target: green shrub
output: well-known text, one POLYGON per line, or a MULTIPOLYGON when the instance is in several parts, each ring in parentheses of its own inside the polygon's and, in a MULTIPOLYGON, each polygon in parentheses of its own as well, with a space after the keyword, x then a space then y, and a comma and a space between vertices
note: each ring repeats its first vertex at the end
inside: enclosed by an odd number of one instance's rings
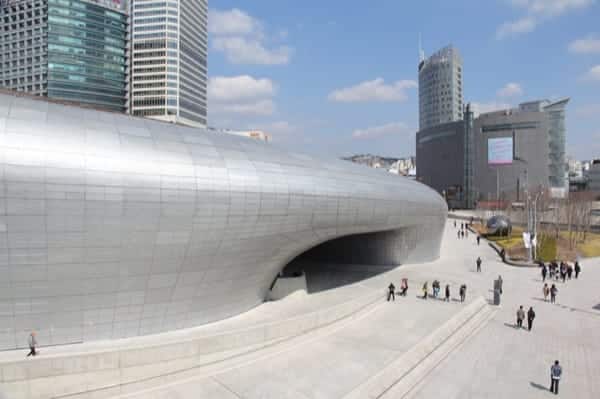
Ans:
POLYGON ((544 262, 548 262, 553 261, 557 258, 557 243, 555 237, 550 236, 546 236, 539 237, 542 239, 538 241, 539 245, 537 251, 537 256, 538 260, 540 260, 544 262))

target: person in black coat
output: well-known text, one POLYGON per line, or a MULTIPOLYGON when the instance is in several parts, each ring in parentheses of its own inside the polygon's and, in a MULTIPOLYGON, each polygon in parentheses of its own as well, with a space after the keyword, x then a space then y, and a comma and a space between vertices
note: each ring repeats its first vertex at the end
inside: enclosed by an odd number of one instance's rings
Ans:
POLYGON ((534 320, 536 315, 532 307, 531 306, 527 313, 528 330, 531 331, 532 327, 533 321, 534 320))
POLYGON ((387 301, 390 301, 391 298, 394 302, 395 300, 395 287, 393 283, 390 283, 389 287, 388 288, 388 292, 387 301))
POLYGON ((581 268, 579 263, 580 262, 576 261, 574 267, 575 277, 577 280, 580 272, 581 272, 581 268))

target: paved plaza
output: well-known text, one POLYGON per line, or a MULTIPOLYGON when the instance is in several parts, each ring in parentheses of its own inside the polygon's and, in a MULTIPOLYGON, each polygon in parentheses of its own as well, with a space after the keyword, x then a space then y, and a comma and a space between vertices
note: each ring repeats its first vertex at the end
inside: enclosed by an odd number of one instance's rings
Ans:
MULTIPOLYGON (((310 312, 319 307, 335 306, 352 298, 381 292, 381 299, 357 311, 356 315, 269 347, 212 362, 174 378, 168 383, 138 387, 129 394, 115 395, 121 398, 168 398, 172 399, 203 398, 292 398, 296 399, 360 397, 361 388, 395 363, 409 360, 410 351, 441 326, 459 315, 479 296, 491 301, 492 281, 500 274, 505 282, 501 307, 493 307, 493 317, 423 375, 409 391, 394 397, 394 389, 372 397, 443 398, 549 398, 549 367, 555 359, 560 360, 564 372, 559 396, 579 399, 600 397, 600 342, 597 338, 600 330, 600 299, 598 284, 600 280, 600 259, 583 260, 580 279, 557 284, 559 289, 557 304, 543 302, 541 278, 537 269, 519 268, 500 263, 494 251, 484 241, 477 247, 474 234, 463 240, 458 240, 451 219, 446 228, 441 257, 438 261, 419 265, 407 265, 352 284, 311 294, 295 293, 280 301, 267 303, 241 316, 200 328, 160 335, 161 339, 180 339, 188 335, 234 330, 280 319, 286 315, 310 312), (442 285, 451 284, 452 302, 420 298, 422 282, 438 279, 442 285), (519 305, 534 307, 537 315, 532 332, 515 329, 515 314, 519 305), (409 295, 388 303, 383 298, 384 289, 392 280, 398 288, 402 277, 409 279, 409 295), (466 303, 458 302, 458 287, 463 283, 468 286, 466 303), (479 256, 483 259, 482 272, 475 272, 475 259, 479 256)), ((111 344, 99 342, 77 347, 42 348, 40 357, 36 361, 68 351, 94 350, 111 344)), ((0 354, 0 362, 23 356, 19 351, 0 354)), ((150 341, 158 337, 135 338, 150 341)))

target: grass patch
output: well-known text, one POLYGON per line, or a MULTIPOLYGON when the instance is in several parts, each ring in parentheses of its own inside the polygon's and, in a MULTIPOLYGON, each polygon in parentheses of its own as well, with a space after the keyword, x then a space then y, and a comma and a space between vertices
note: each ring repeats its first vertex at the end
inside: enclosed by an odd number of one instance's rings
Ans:
MULTIPOLYGON (((600 234, 594 233, 587 233, 585 242, 583 241, 577 241, 576 246, 576 250, 581 256, 586 257, 600 257, 600 234)), ((561 237, 565 243, 564 245, 568 247, 568 239, 569 235, 567 231, 561 231, 560 233, 561 237)))

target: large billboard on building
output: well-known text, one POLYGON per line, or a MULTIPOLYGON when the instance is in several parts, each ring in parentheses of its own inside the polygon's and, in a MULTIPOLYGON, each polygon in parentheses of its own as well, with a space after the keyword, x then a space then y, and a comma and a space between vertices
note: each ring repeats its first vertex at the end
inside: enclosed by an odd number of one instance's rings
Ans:
POLYGON ((488 165, 505 165, 513 163, 513 137, 503 137, 501 138, 492 138, 488 139, 488 165))

